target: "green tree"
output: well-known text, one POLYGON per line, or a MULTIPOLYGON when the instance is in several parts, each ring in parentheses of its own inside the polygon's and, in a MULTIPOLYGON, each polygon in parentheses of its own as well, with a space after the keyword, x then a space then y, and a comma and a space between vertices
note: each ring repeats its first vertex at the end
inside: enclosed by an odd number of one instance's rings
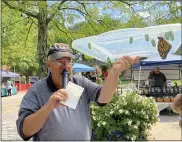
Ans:
POLYGON ((156 24, 160 24, 155 21, 160 21, 157 19, 163 19, 160 17, 164 16, 164 18, 174 19, 180 18, 178 11, 182 9, 177 3, 172 1, 166 2, 149 2, 143 1, 135 2, 119 0, 117 1, 77 1, 79 0, 71 1, 66 0, 58 1, 54 2, 53 4, 49 4, 47 0, 39 1, 9 1, 3 0, 3 6, 7 6, 11 9, 18 11, 26 16, 37 28, 37 54, 39 65, 39 77, 45 77, 46 69, 44 65, 45 57, 48 45, 55 41, 68 41, 69 45, 76 38, 88 36, 101 33, 101 32, 109 30, 116 29, 116 27, 114 23, 107 24, 108 18, 109 17, 105 16, 110 14, 104 14, 100 15, 100 12, 98 6, 100 4, 101 11, 114 10, 120 10, 120 21, 124 20, 125 23, 122 22, 122 26, 119 28, 134 27, 142 27, 149 23, 156 24), (79 18, 84 18, 84 21, 86 21, 85 27, 82 29, 86 31, 77 30, 78 32, 74 29, 70 29, 69 26, 74 24, 76 20, 81 19, 79 18), (156 15, 151 21, 141 16, 140 12, 148 12, 152 15, 156 15), (159 8, 164 6, 168 6, 168 13, 166 14, 166 11, 159 12, 159 8), (141 7, 138 9, 134 9, 138 5, 141 7), (58 32, 53 32, 52 30, 60 31, 58 32), (165 18, 165 14, 169 15, 165 18), (94 24, 98 24, 95 28, 94 24))
POLYGON ((2 5, 3 12, 2 15, 2 65, 7 65, 11 67, 12 71, 14 71, 14 70, 24 76, 26 76, 26 80, 28 83, 28 76, 35 75, 37 75, 38 65, 36 53, 36 48, 37 42, 36 37, 37 39, 37 29, 36 25, 33 24, 33 20, 29 18, 25 15, 18 11, 16 11, 16 12, 5 5, 2 5))

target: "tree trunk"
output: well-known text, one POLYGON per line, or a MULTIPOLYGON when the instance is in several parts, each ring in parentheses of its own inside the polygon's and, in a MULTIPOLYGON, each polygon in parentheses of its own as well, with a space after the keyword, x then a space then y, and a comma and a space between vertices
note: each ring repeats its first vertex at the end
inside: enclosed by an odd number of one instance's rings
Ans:
POLYGON ((47 13, 47 5, 46 5, 38 10, 41 10, 39 11, 38 26, 38 44, 37 48, 38 54, 39 64, 38 75, 40 78, 41 79, 45 77, 47 72, 47 69, 45 63, 46 56, 47 50, 47 44, 48 30, 47 13))
POLYGON ((27 74, 25 75, 26 79, 26 83, 29 83, 29 75, 27 74))

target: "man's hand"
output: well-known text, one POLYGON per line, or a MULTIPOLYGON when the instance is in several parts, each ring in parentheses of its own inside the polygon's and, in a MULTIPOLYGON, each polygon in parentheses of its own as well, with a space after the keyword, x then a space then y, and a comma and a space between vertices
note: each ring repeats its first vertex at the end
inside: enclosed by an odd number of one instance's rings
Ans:
POLYGON ((133 57, 127 56, 124 56, 120 57, 116 63, 114 63, 110 71, 109 72, 107 79, 106 79, 104 84, 101 90, 101 93, 98 99, 98 102, 101 103, 106 103, 110 102, 112 98, 115 93, 117 88, 119 75, 120 73, 128 68, 135 63, 137 63, 139 60, 139 56, 133 57))
POLYGON ((119 58, 113 65, 111 70, 117 75, 118 75, 123 71, 127 69, 132 65, 138 62, 140 58, 139 56, 132 57, 130 56, 123 56, 119 58))
POLYGON ((66 106, 62 104, 61 105, 60 101, 64 101, 68 99, 68 95, 66 91, 64 90, 66 89, 59 89, 59 90, 52 94, 52 95, 49 99, 47 104, 50 108, 52 111, 55 107, 56 108, 59 106, 66 106))

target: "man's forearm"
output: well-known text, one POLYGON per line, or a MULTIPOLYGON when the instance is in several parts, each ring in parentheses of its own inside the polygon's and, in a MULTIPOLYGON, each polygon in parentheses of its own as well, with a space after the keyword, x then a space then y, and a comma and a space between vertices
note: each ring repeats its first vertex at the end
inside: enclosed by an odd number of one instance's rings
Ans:
POLYGON ((101 90, 101 93, 98 100, 99 103, 106 103, 110 102, 112 98, 116 91, 118 82, 119 75, 117 75, 111 70, 109 73, 107 78, 101 90))
POLYGON ((44 106, 39 110, 33 114, 30 115, 26 117, 24 121, 23 122, 23 133, 25 137, 29 137, 33 135, 41 129, 47 118, 50 112, 52 111, 48 105, 47 104, 44 106))

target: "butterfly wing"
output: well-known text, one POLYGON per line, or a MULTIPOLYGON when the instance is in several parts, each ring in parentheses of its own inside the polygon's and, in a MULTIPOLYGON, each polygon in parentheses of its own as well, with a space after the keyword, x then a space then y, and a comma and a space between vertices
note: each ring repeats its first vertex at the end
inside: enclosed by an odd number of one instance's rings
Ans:
POLYGON ((164 39, 160 37, 157 39, 159 39, 157 48, 161 58, 164 59, 166 59, 167 55, 172 47, 172 45, 164 39))

